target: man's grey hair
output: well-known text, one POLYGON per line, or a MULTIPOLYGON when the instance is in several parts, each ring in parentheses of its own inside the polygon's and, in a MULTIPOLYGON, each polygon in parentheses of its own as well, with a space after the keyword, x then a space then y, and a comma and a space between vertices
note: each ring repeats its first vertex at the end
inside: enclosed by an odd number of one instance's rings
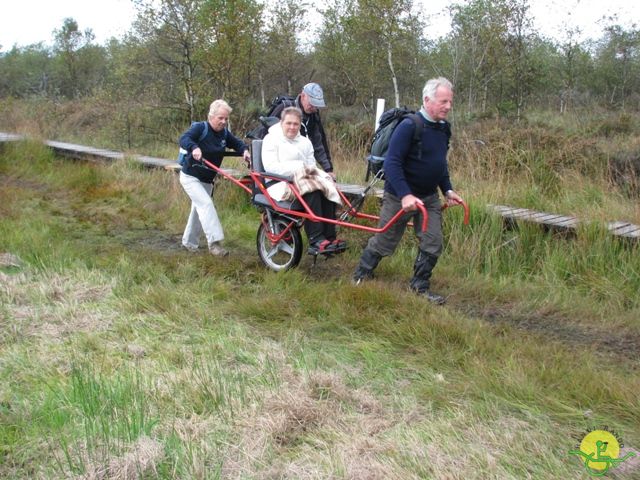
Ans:
POLYGON ((211 103, 208 116, 212 117, 218 114, 219 111, 225 109, 228 113, 232 113, 232 109, 227 102, 221 99, 217 99, 211 103))
POLYGON ((424 100, 425 96, 432 100, 434 100, 437 89, 441 86, 449 89, 453 91, 453 84, 447 79, 443 77, 439 77, 428 80, 425 85, 422 92, 422 99, 424 100))

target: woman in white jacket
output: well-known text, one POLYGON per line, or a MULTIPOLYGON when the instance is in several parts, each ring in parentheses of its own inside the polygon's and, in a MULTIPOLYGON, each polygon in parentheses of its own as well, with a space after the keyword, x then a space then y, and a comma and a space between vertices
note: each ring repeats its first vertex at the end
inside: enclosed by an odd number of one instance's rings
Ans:
MULTIPOLYGON (((265 171, 286 176, 292 176, 308 167, 316 167, 313 145, 310 140, 300 134, 302 112, 296 107, 288 107, 283 110, 280 122, 272 126, 262 142, 262 160, 265 171)), ((335 224, 330 223, 306 221, 303 225, 310 244, 310 253, 337 253, 345 250, 347 244, 342 240, 337 240, 335 224)), ((316 190, 304 194, 303 198, 315 215, 325 218, 335 219, 336 204, 325 197, 321 190, 316 190)), ((285 199, 288 193, 288 187, 286 182, 279 182, 268 189, 270 195, 277 201, 285 199)), ((302 209, 300 203, 296 200, 291 208, 302 209)), ((319 175, 326 175, 329 180, 333 181, 330 176, 318 169, 319 175)))

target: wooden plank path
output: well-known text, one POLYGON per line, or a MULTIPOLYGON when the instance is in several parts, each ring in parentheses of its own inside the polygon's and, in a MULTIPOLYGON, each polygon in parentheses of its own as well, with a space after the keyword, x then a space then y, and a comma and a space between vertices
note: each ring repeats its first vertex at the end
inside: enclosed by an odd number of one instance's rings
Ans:
POLYGON ((636 239, 640 239, 640 226, 625 222, 615 221, 617 222, 611 222, 606 224, 608 231, 612 234, 617 236, 631 238, 636 239))
MULTIPOLYGON (((50 147, 57 155, 78 160, 101 161, 114 161, 123 160, 129 158, 149 168, 163 168, 169 170, 176 170, 180 169, 175 160, 169 160, 162 158, 133 154, 126 154, 116 151, 56 141, 44 141, 44 144, 50 147)), ((0 132, 0 143, 3 142, 25 140, 25 137, 18 135, 4 133, 0 132)), ((222 169, 231 175, 237 176, 241 176, 241 171, 233 169, 222 169)))
POLYGON ((24 140, 25 138, 21 135, 12 134, 8 133, 0 132, 0 142, 6 142, 24 140))
MULTIPOLYGON (((51 148, 59 155, 69 158, 94 161, 105 161, 122 160, 126 157, 138 162, 149 168, 162 168, 172 171, 178 171, 179 167, 175 160, 139 155, 131 155, 120 152, 55 141, 45 141, 44 143, 51 148)), ((496 205, 488 204, 487 208, 503 217, 506 221, 513 222, 524 221, 538 224, 544 227, 556 230, 573 231, 585 222, 574 217, 502 205, 496 205)), ((604 224, 608 231, 614 236, 627 239, 640 240, 640 226, 620 221, 616 221, 604 224)), ((339 188, 347 195, 358 196, 364 192, 365 186, 354 184, 338 184, 339 188)), ((25 136, 0 132, 0 143, 25 140, 25 136)), ((222 169, 227 173, 239 179, 243 174, 240 170, 230 169, 222 169)), ((371 189, 370 194, 378 197, 382 197, 382 188, 371 189)))
POLYGON ((139 155, 126 155, 121 152, 78 145, 63 142, 51 141, 44 141, 46 145, 53 149, 56 154, 69 158, 84 160, 93 160, 97 161, 112 160, 123 160, 126 158, 130 158, 140 163, 146 167, 153 168, 163 168, 172 163, 176 163, 165 159, 139 155))
POLYGON ((581 223, 574 217, 535 211, 527 209, 501 205, 488 204, 488 208, 499 214, 508 221, 527 221, 540 224, 552 228, 563 230, 575 229, 581 223))
MULTIPOLYGON (((525 221, 539 224, 550 229, 563 231, 574 231, 585 222, 580 220, 575 217, 537 211, 521 208, 517 208, 509 206, 488 204, 487 207, 491 210, 500 215, 506 220, 512 222, 525 221)), ((625 222, 617 221, 604 224, 608 231, 614 236, 636 240, 640 240, 640 226, 625 222)))

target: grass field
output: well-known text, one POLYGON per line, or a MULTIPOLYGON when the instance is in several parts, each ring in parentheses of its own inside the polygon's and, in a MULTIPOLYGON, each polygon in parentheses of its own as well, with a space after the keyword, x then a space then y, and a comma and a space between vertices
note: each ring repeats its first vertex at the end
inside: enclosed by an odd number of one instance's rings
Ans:
MULTIPOLYGON (((226 183, 216 186, 216 200, 231 253, 227 260, 181 250, 179 241, 188 210, 188 201, 172 173, 144 170, 129 161, 100 166, 58 159, 37 142, 3 146, 0 163, 0 478, 30 478, 437 479, 589 479, 581 460, 569 453, 590 428, 607 426, 619 434, 628 450, 640 450, 640 257, 637 244, 618 242, 595 225, 581 230, 573 237, 560 237, 529 226, 507 231, 482 205, 498 200, 598 219, 638 221, 637 205, 624 200, 624 192, 577 168, 546 169, 522 154, 512 137, 501 144, 501 151, 471 152, 471 134, 451 160, 454 177, 472 208, 472 224, 462 227, 460 211, 446 213, 446 250, 434 274, 434 288, 450 297, 446 307, 431 306, 405 288, 415 252, 408 234, 397 254, 380 264, 378 279, 357 288, 348 281, 367 235, 344 231, 353 248, 342 256, 313 266, 309 257, 294 271, 275 275, 261 267, 254 246, 259 216, 240 190, 226 183), (518 158, 521 166, 510 174, 501 162, 507 154, 518 158)), ((640 478, 637 458, 609 471, 616 478, 640 478)), ((346 180, 356 180, 362 169, 342 160, 346 180)))

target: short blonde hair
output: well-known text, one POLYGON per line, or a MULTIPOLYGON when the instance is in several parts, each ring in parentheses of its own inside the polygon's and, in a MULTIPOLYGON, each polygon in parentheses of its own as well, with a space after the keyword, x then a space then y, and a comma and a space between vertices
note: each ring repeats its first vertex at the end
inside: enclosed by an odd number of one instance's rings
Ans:
POLYGON ((232 109, 227 102, 221 99, 217 99, 211 103, 208 116, 212 117, 218 114, 219 111, 225 109, 228 113, 232 113, 232 109))
POLYGON ((302 112, 299 108, 294 106, 289 106, 291 107, 287 107, 282 111, 281 116, 281 121, 283 121, 287 115, 292 115, 298 118, 298 120, 302 121, 303 116, 302 112))

